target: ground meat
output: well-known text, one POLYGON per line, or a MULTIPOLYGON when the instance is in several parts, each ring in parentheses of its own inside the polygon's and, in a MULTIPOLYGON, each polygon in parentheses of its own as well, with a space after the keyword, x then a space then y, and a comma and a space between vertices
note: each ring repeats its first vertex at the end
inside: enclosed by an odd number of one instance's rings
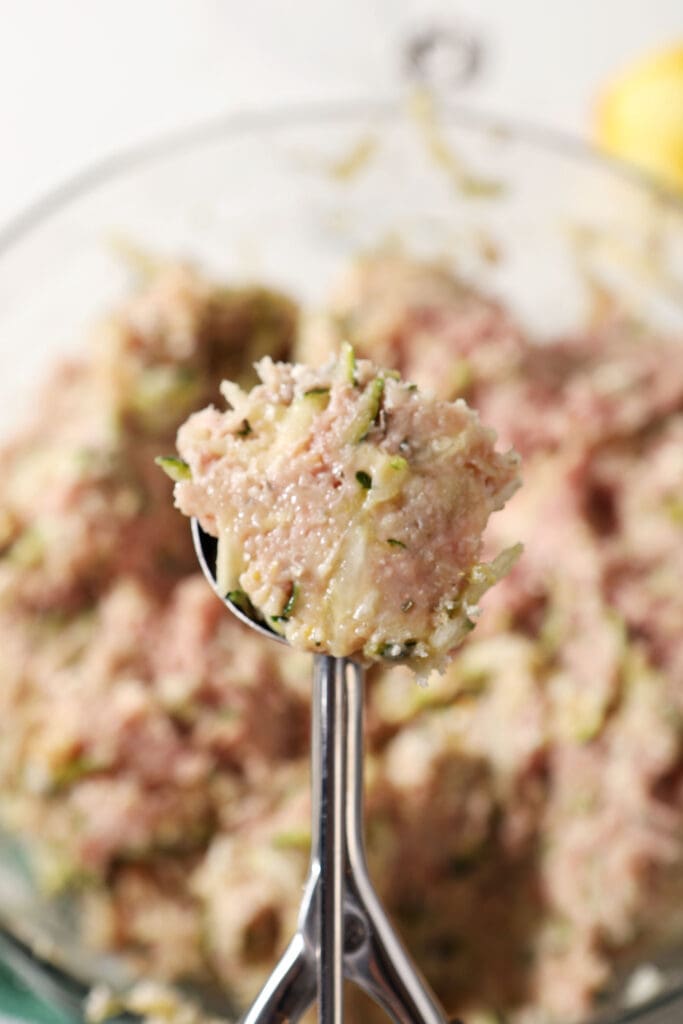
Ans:
MULTIPOLYGON (((440 268, 392 255, 359 260, 297 344, 299 357, 322 366, 347 337, 360 355, 392 367, 445 400, 462 395, 524 458, 524 487, 486 527, 483 559, 521 539, 525 556, 485 595, 478 627, 441 675, 419 688, 407 668, 372 665, 367 686, 367 833, 372 874, 385 904, 450 1014, 465 1020, 544 1024, 581 1018, 615 974, 683 937, 683 677, 681 528, 683 503, 683 343, 617 317, 570 337, 531 340, 503 307, 440 268)), ((185 268, 165 268, 100 326, 84 358, 52 373, 27 429, 0 452, 0 812, 3 822, 24 838, 43 886, 79 894, 88 942, 123 955, 149 977, 220 982, 243 1003, 252 997, 288 938, 296 914, 310 841, 308 778, 309 658, 241 628, 198 575, 185 521, 172 509, 169 483, 152 459, 171 452, 176 428, 190 410, 216 398, 223 376, 253 386, 252 359, 288 356, 297 318, 291 301, 258 288, 226 289, 185 268)), ((350 1017, 370 1021, 371 1009, 351 997, 350 1017)))
POLYGON ((178 433, 179 452, 189 467, 190 478, 176 483, 176 503, 185 514, 198 517, 204 529, 218 537, 218 584, 224 593, 241 593, 297 649, 372 660, 403 661, 422 677, 445 661, 475 623, 478 599, 513 563, 519 550, 511 548, 486 565, 479 562, 482 534, 491 513, 501 507, 519 485, 517 455, 495 451, 493 432, 486 430, 462 400, 449 404, 424 397, 416 388, 364 361, 357 362, 349 347, 340 359, 321 370, 264 360, 256 366, 263 383, 247 394, 233 384, 223 386, 230 408, 222 413, 212 407, 192 416, 178 433))
POLYGON ((286 357, 295 331, 296 309, 288 299, 260 288, 233 290, 213 285, 188 267, 170 266, 92 332, 90 358, 60 368, 45 387, 33 425, 0 453, 0 547, 5 556, 0 564, 0 603, 20 603, 37 612, 53 608, 78 610, 98 599, 114 576, 131 575, 143 580, 147 587, 166 593, 182 575, 192 571, 196 565, 187 532, 169 507, 170 483, 154 468, 153 457, 172 446, 176 430, 189 411, 211 398, 223 371, 232 370, 246 382, 255 379, 250 360, 268 350, 286 357))
POLYGON ((514 373, 527 347, 522 330, 499 303, 468 286, 443 266, 416 261, 400 254, 366 255, 351 266, 337 285, 325 310, 307 319, 296 351, 297 359, 319 365, 337 352, 342 341, 351 342, 359 356, 398 370, 404 378, 444 399, 471 398, 479 387, 506 380, 514 373))

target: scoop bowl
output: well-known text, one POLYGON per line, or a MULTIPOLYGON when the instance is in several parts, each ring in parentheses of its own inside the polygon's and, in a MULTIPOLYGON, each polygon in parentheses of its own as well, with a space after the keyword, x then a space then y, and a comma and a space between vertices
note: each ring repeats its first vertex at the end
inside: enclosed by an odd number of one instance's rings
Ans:
POLYGON ((224 604, 240 622, 253 629, 265 638, 278 641, 283 644, 288 645, 288 641, 282 636, 263 622, 249 615, 218 588, 216 569, 217 545, 217 539, 204 531, 194 516, 191 520, 191 530, 194 547, 203 574, 211 586, 214 592, 224 604))

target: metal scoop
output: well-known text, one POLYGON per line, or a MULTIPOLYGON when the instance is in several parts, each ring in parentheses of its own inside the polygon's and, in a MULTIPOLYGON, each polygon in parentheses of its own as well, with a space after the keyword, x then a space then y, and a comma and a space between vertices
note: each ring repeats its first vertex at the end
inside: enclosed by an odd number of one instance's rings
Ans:
MULTIPOLYGON (((356 983, 399 1024, 446 1024, 447 1018, 408 955, 381 906, 368 875, 363 834, 363 669, 350 659, 315 655, 312 709, 312 839, 310 864, 295 935, 241 1024, 283 1024, 297 1021, 318 997, 319 1024, 342 1024, 344 1017, 344 978, 356 983)), ((219 597, 237 618, 266 637, 286 644, 284 638, 252 618, 218 591, 215 572, 217 542, 193 518, 191 526, 194 545, 202 571, 219 597)))

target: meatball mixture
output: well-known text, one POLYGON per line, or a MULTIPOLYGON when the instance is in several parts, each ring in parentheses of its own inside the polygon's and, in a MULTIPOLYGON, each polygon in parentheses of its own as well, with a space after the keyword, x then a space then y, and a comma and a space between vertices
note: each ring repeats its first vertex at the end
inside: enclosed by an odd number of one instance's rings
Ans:
POLYGON ((212 406, 192 416, 179 432, 178 447, 188 473, 176 483, 176 503, 185 514, 198 517, 204 529, 218 538, 217 576, 220 589, 238 602, 249 601, 265 620, 297 649, 377 661, 404 662, 423 677, 432 669, 442 669, 450 653, 474 627, 481 595, 512 566, 519 549, 510 547, 490 563, 479 562, 483 532, 491 513, 501 508, 519 485, 517 455, 495 450, 495 436, 462 401, 450 403, 428 397, 394 373, 381 370, 367 360, 357 361, 347 345, 338 360, 320 370, 263 359, 256 367, 262 383, 247 394, 232 382, 222 385, 230 409, 222 413, 212 406))

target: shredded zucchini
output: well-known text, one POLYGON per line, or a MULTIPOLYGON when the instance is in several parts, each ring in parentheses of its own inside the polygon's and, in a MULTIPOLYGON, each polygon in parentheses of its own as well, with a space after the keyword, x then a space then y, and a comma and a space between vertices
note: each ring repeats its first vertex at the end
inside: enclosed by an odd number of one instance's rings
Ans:
POLYGON ((33 569, 42 563, 45 555, 45 541, 37 526, 29 526, 19 536, 9 549, 7 557, 12 564, 22 569, 33 569))
POLYGON ((235 606, 250 618, 259 618, 249 597, 243 590, 237 589, 228 592, 226 596, 228 601, 235 606))
POLYGON ((347 342, 343 342, 341 346, 338 365, 342 380, 355 387, 356 381, 356 359, 353 347, 347 342))
POLYGON ((290 593, 288 598, 280 614, 271 617, 273 622, 285 622, 289 620, 294 609, 299 593, 299 586, 296 582, 292 582, 290 593))
POLYGON ((327 408, 330 398, 330 387, 320 387, 312 388, 304 392, 300 400, 316 409, 321 411, 327 408))
POLYGON ((377 652, 379 656, 387 660, 394 661, 399 661, 411 657, 418 643, 417 639, 411 639, 401 642, 393 641, 385 642, 379 645, 377 652))
POLYGON ((306 851, 310 848, 311 836, 310 830, 303 829, 291 829, 280 832, 273 836, 272 844, 275 849, 282 850, 299 850, 306 851))
POLYGON ((385 385, 385 377, 379 374, 370 383, 366 389, 358 411, 351 424, 349 432, 349 441, 354 444, 362 442, 367 436, 378 417, 385 385))
POLYGON ((191 479, 191 473, 189 465, 181 458, 174 456, 157 456, 154 461, 166 474, 172 480, 177 483, 186 480, 191 479))

